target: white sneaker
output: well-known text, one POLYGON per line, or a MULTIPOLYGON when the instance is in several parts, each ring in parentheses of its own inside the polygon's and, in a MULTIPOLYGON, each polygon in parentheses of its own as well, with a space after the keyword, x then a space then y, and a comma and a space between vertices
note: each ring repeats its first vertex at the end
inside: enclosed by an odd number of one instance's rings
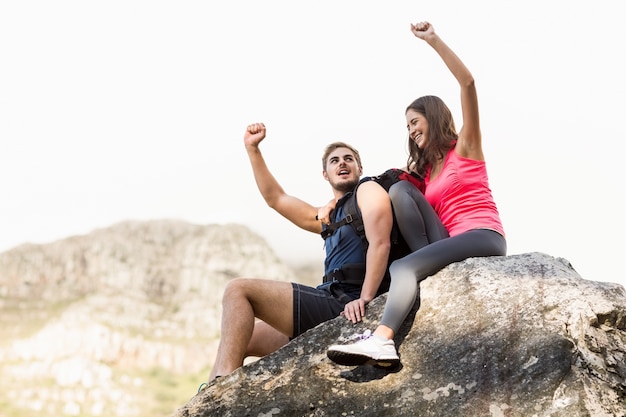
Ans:
POLYGON ((367 364, 385 368, 396 366, 400 363, 393 340, 386 340, 372 335, 368 329, 361 337, 361 340, 351 344, 341 345, 333 345, 327 351, 328 358, 339 365, 354 366, 367 364))

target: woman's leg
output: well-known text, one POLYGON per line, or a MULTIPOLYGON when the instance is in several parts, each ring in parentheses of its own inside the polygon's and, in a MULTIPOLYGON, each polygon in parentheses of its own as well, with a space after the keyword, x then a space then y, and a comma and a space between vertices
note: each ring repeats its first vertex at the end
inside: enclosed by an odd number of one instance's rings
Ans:
POLYGON ((404 239, 407 243, 412 252, 414 252, 423 247, 429 244, 448 237, 448 232, 434 210, 421 191, 408 181, 399 181, 389 188, 389 195, 392 202, 395 217, 399 228, 404 239))
POLYGON ((418 293, 418 285, 420 281, 437 272, 448 265, 471 257, 502 256, 506 255, 506 239, 497 232, 484 229, 477 229, 452 237, 440 240, 424 247, 413 253, 392 263, 390 268, 391 278, 391 285, 381 321, 371 337, 352 344, 331 346, 327 352, 327 356, 336 363, 353 366, 369 363, 379 366, 393 366, 400 362, 392 339, 412 308, 418 293))
POLYGON ((506 241, 501 235, 494 231, 483 229, 476 229, 462 234, 435 242, 392 263, 390 267, 391 283, 385 307, 381 321, 381 325, 391 329, 395 334, 415 303, 418 292, 419 282, 432 275, 451 263, 458 262, 471 257, 502 256, 506 254, 506 241))

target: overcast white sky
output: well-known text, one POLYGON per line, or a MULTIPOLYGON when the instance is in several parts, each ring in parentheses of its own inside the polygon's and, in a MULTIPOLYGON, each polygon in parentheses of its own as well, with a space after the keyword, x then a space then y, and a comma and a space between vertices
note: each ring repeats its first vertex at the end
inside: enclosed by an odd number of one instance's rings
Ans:
POLYGON ((420 95, 435 94, 447 101, 460 125, 458 86, 434 52, 409 32, 409 23, 427 19, 474 73, 478 88, 485 151, 491 183, 507 234, 510 254, 539 251, 569 260, 584 279, 626 283, 623 263, 626 193, 623 168, 626 104, 626 30, 622 0, 496 1, 251 1, 20 1, 0 2, 0 252, 24 243, 45 243, 112 225, 123 220, 180 219, 195 223, 243 223, 264 236, 281 257, 291 262, 324 258, 322 238, 297 229, 265 205, 254 184, 241 138, 247 123, 263 121, 269 134, 262 146, 271 169, 287 191, 315 204, 330 199, 329 187, 320 174, 322 147, 334 140, 345 140, 360 149, 366 174, 377 174, 392 166, 403 166, 406 158, 405 106, 420 95))

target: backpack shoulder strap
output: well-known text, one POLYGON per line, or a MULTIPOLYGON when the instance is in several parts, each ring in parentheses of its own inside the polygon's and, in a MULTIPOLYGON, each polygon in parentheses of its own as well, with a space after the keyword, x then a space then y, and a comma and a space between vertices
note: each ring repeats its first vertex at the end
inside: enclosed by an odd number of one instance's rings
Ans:
POLYGON ((337 230, 341 227, 347 224, 351 225, 355 231, 360 237, 363 244, 364 251, 366 252, 368 243, 365 234, 363 222, 360 210, 358 207, 356 200, 357 189, 362 183, 374 179, 371 177, 366 177, 361 179, 354 189, 344 196, 338 203, 340 207, 343 207, 344 217, 338 221, 332 223, 325 228, 321 233, 322 238, 325 239, 332 235, 337 230))

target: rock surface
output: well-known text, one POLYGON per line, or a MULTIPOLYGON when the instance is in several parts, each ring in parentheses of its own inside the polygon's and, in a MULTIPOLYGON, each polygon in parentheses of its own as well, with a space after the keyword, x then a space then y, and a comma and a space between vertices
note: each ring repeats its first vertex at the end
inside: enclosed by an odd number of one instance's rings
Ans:
POLYGON ((414 416, 511 417, 515 416, 626 417, 626 292, 621 285, 583 280, 566 260, 539 253, 529 253, 505 257, 475 258, 453 264, 421 283, 421 306, 416 306, 395 339, 402 365, 391 371, 366 366, 354 367, 337 366, 326 358, 326 348, 333 343, 348 341, 354 334, 375 326, 381 316, 386 294, 369 304, 366 321, 354 326, 341 317, 320 325, 294 340, 280 350, 215 381, 175 412, 174 417, 227 416, 414 416))

